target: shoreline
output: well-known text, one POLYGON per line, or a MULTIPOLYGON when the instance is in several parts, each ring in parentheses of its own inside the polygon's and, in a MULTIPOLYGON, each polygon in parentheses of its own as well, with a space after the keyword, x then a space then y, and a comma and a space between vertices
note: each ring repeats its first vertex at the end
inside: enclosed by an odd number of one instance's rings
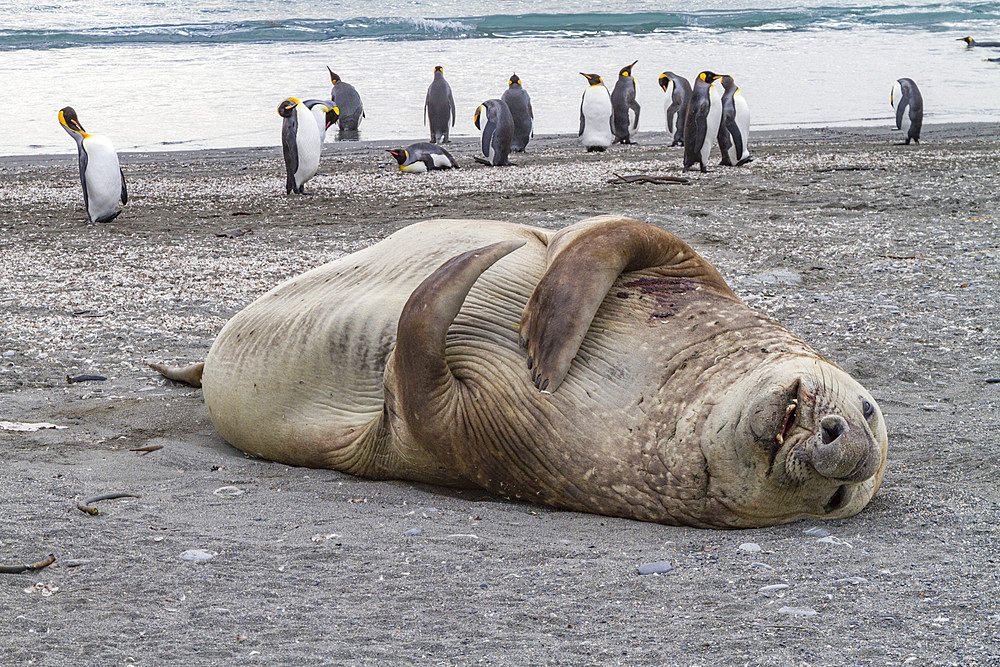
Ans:
POLYGON ((536 138, 512 168, 492 169, 471 163, 476 140, 453 141, 460 171, 401 175, 379 141, 328 145, 308 197, 285 196, 280 150, 276 147, 142 153, 124 159, 131 199, 119 219, 99 226, 86 223, 74 154, 2 160, 0 184, 0 420, 52 423, 66 428, 23 433, 0 430, 4 565, 58 558, 50 568, 21 575, 1 575, 0 647, 18 663, 273 664, 301 659, 353 664, 735 664, 884 664, 988 664, 1000 640, 1000 604, 995 599, 1000 514, 1000 385, 987 382, 1000 375, 1000 123, 927 125, 920 146, 896 146, 897 131, 865 127, 752 133, 750 165, 690 174, 690 185, 609 185, 611 173, 681 173, 680 148, 666 148, 665 133, 640 133, 640 144, 587 155, 569 134, 536 138), (437 217, 486 217, 555 228, 601 212, 627 215, 670 229, 716 266, 744 302, 778 321, 857 378, 879 400, 889 431, 889 461, 883 487, 857 517, 730 532, 671 527, 560 511, 478 493, 402 482, 374 482, 331 471, 294 468, 246 457, 216 434, 198 390, 169 383, 145 366, 145 361, 198 361, 228 318, 281 280, 379 240, 411 221, 437 217), (79 501, 113 491, 143 496, 100 503, 96 518, 74 509, 79 501), (674 569, 662 575, 639 576, 639 565, 666 560, 674 569), (181 560, 193 548, 216 554, 203 564, 181 560), (101 374, 108 380, 67 384, 66 375, 101 374), (235 239, 216 236, 232 226, 253 231, 235 239), (59 587, 51 597, 29 589, 35 582, 59 587))

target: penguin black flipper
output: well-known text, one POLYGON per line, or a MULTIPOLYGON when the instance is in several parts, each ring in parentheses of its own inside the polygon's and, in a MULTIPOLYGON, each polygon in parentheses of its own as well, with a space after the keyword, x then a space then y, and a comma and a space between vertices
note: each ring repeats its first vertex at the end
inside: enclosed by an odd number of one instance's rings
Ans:
POLYGON ((581 99, 580 112, 580 124, 578 136, 582 136, 585 128, 585 119, 583 107, 584 104, 585 94, 581 99))
POLYGON ((456 107, 451 90, 449 86, 448 93, 448 99, 451 112, 452 119, 451 126, 454 127, 456 120, 456 107))
POLYGON ((731 137, 734 148, 737 161, 737 165, 743 163, 740 158, 744 151, 744 139, 734 116, 725 119, 725 124, 731 137))
POLYGON ((497 128, 497 123, 488 117, 485 127, 482 133, 481 145, 482 151, 485 156, 490 156, 490 149, 493 138, 497 128))
POLYGON ((89 220, 90 217, 89 201, 88 190, 85 175, 88 162, 88 157, 86 152, 81 143, 78 147, 79 171, 84 201, 84 208, 89 220))
POLYGON ((909 103, 907 96, 903 95, 896 107, 896 117, 895 121, 897 130, 901 129, 904 112, 908 112, 909 103))
POLYGON ((728 119, 724 118, 720 125, 717 135, 717 139, 721 153, 721 159, 719 164, 723 166, 734 166, 730 156, 730 149, 732 149, 734 144, 730 135, 728 119))
POLYGON ((121 183, 121 201, 122 205, 127 204, 128 198, 126 183, 123 170, 120 167, 121 183))
POLYGON ((295 174, 298 169, 299 165, 296 136, 297 134, 297 117, 293 114, 284 120, 282 131, 282 144, 287 176, 286 181, 286 194, 296 191, 295 174))
MULTIPOLYGON (((632 127, 629 132, 630 136, 638 128, 640 112, 641 107, 637 101, 633 92, 628 102, 629 109, 635 112, 634 121, 633 119, 632 127)), ((630 138, 628 143, 632 143, 630 138)))

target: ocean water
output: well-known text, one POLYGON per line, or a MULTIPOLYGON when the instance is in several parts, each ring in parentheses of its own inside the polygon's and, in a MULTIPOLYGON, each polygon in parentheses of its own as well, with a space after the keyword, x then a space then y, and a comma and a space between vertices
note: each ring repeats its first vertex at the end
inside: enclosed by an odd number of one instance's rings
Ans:
POLYGON ((327 98, 330 92, 328 66, 359 90, 367 110, 359 138, 397 140, 426 139, 422 102, 435 65, 442 65, 454 92, 459 117, 452 136, 477 134, 471 118, 480 101, 500 96, 515 71, 532 97, 536 133, 576 133, 580 98, 586 83, 580 72, 598 72, 612 88, 619 69, 635 60, 641 131, 664 129, 663 94, 656 81, 668 69, 692 78, 704 68, 733 75, 751 106, 753 128, 891 124, 890 89, 895 78, 915 79, 924 95, 925 122, 1000 121, 1000 63, 985 62, 985 57, 1000 57, 1000 49, 967 49, 958 38, 1000 39, 1000 1, 879 4, 857 0, 757 1, 751 9, 738 0, 716 0, 695 6, 675 1, 537 2, 510 0, 472 5, 455 1, 207 0, 197 3, 161 0, 39 2, 0 0, 0 84, 10 98, 0 106, 0 155, 71 153, 76 147, 57 122, 57 110, 74 105, 86 130, 110 136, 120 151, 279 145, 281 120, 275 109, 286 97, 327 98))

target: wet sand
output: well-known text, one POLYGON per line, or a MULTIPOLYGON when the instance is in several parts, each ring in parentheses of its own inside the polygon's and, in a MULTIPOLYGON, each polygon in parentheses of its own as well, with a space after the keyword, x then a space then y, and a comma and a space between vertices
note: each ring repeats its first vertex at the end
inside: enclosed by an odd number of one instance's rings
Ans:
POLYGON ((473 163, 474 141, 449 146, 463 169, 418 176, 399 174, 384 142, 329 143, 309 197, 286 197, 278 148, 122 155, 132 201, 112 224, 90 225, 83 211, 75 155, 0 159, 0 421, 48 422, 64 428, 25 432, 0 430, 0 565, 28 564, 54 553, 57 563, 39 572, 0 575, 0 647, 8 664, 623 664, 995 664, 1000 658, 1000 549, 997 545, 1000 493, 1000 375, 1000 125, 925 125, 921 146, 896 146, 897 134, 873 127, 754 133, 749 166, 690 174, 690 185, 608 184, 614 173, 680 175, 681 152, 660 133, 640 134, 638 145, 586 155, 571 137, 537 137, 511 168, 489 169, 473 163), (717 267, 744 301, 778 320, 858 378, 878 399, 888 423, 890 450, 885 483, 870 505, 855 518, 732 532, 679 528, 560 511, 477 493, 399 482, 373 482, 330 471, 293 468, 244 456, 215 434, 198 390, 166 382, 145 366, 146 361, 200 361, 224 321, 279 281, 374 242, 412 221, 437 217, 485 217, 555 228, 601 213, 623 214, 662 226, 683 238, 717 267), (75 509, 85 499, 114 491, 143 496, 98 502, 98 517, 75 509), (639 576, 640 564, 669 560, 666 574, 639 576), (181 560, 182 552, 199 549, 216 554, 205 563, 181 560), (78 374, 101 374, 108 380, 67 384, 78 374), (232 239, 215 235, 233 227, 252 232, 232 239), (34 583, 59 589, 47 597, 34 583))

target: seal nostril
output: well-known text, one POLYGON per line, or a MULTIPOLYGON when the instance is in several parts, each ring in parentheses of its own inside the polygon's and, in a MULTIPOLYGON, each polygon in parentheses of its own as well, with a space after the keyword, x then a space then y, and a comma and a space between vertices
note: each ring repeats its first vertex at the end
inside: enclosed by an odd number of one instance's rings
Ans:
POLYGON ((824 506, 824 510, 828 513, 838 510, 844 505, 847 498, 847 489, 846 485, 840 485, 826 504, 824 506))
POLYGON ((829 444, 834 441, 844 433, 844 424, 843 420, 835 417, 826 417, 821 421, 822 433, 822 440, 823 444, 829 444))

